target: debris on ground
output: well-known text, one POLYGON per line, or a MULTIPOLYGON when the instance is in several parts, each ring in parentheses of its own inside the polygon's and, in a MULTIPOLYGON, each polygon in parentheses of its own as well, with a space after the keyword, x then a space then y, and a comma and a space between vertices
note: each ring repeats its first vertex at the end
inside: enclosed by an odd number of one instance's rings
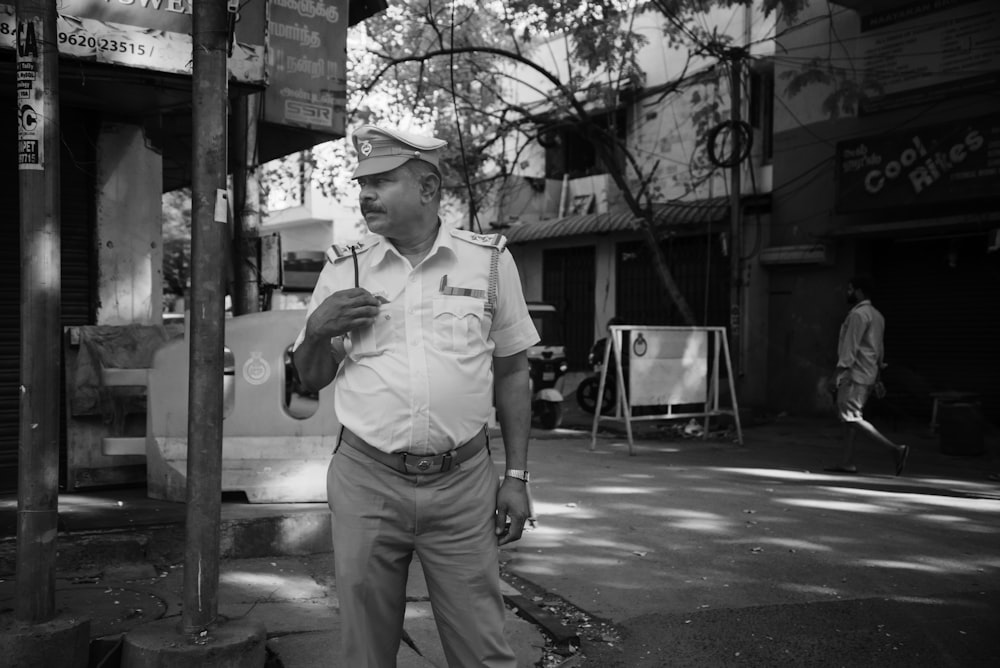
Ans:
POLYGON ((544 634, 546 642, 538 668, 568 668, 588 665, 586 653, 582 648, 590 644, 597 643, 611 647, 618 647, 621 643, 621 633, 612 623, 594 616, 555 594, 544 590, 529 581, 502 569, 502 577, 522 594, 505 597, 519 615, 538 625, 544 634))

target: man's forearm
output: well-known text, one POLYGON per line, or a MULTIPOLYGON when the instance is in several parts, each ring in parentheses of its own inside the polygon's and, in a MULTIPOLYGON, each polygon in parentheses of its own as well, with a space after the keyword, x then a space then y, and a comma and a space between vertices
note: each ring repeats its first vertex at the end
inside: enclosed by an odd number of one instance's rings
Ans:
POLYGON ((504 442, 506 468, 527 469, 527 455, 530 432, 531 414, 528 370, 514 372, 496 380, 496 400, 497 416, 504 442))

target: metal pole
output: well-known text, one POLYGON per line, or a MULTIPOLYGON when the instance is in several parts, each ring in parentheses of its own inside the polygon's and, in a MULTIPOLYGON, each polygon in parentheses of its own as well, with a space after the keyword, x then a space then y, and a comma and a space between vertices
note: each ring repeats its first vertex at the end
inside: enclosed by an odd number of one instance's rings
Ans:
POLYGON ((257 160, 258 111, 262 93, 253 93, 234 101, 233 122, 233 144, 231 148, 233 167, 234 225, 233 253, 234 271, 233 312, 237 315, 259 312, 260 287, 259 232, 261 223, 260 200, 260 172, 257 160))
POLYGON ((61 363, 60 173, 58 63, 55 0, 16 0, 17 83, 21 276, 21 313, 20 424, 18 490, 17 568, 15 614, 17 620, 35 625, 55 618, 55 570, 58 505, 61 363))
MULTIPOLYGON (((741 171, 742 161, 738 159, 742 150, 740 130, 741 120, 741 74, 743 53, 741 49, 734 49, 730 60, 731 88, 732 154, 733 164, 730 169, 730 241, 729 245, 730 259, 730 349, 737 375, 742 375, 741 335, 742 321, 741 306, 742 232, 741 171)), ((730 378, 731 385, 735 382, 735 378, 730 378)))
POLYGON ((216 621, 218 606, 222 447, 224 319, 224 268, 219 258, 224 257, 228 208, 226 197, 227 151, 226 139, 228 94, 227 64, 228 20, 226 0, 194 0, 193 5, 192 49, 193 53, 193 128, 192 271, 191 301, 186 508, 186 543, 184 569, 184 607, 182 615, 182 630, 186 633, 200 631, 216 621))

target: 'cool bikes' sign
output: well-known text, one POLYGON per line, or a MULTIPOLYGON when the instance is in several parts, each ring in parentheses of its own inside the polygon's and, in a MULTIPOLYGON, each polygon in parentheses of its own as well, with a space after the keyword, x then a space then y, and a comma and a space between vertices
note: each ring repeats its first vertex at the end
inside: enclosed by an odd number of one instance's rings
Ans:
POLYGON ((864 211, 889 207, 916 206, 996 195, 996 184, 1000 175, 1000 117, 989 116, 840 142, 837 146, 837 209, 841 212, 864 211))

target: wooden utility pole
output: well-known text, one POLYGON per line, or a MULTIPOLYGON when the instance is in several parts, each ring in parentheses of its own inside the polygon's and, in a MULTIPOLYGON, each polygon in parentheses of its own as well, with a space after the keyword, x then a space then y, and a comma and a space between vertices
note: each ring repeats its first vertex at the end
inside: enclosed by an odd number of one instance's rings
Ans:
POLYGON ((228 205, 227 197, 228 17, 226 0, 203 0, 193 3, 192 49, 193 53, 193 141, 192 248, 187 477, 186 498, 186 537, 182 626, 185 633, 201 631, 217 621, 220 552, 225 274, 221 259, 229 242, 227 231, 228 205))
POLYGON ((17 80, 21 283, 21 306, 20 433, 18 459, 17 565, 15 618, 24 623, 39 624, 55 618, 55 572, 58 501, 61 366, 60 173, 58 62, 55 0, 16 0, 16 58, 17 80))

